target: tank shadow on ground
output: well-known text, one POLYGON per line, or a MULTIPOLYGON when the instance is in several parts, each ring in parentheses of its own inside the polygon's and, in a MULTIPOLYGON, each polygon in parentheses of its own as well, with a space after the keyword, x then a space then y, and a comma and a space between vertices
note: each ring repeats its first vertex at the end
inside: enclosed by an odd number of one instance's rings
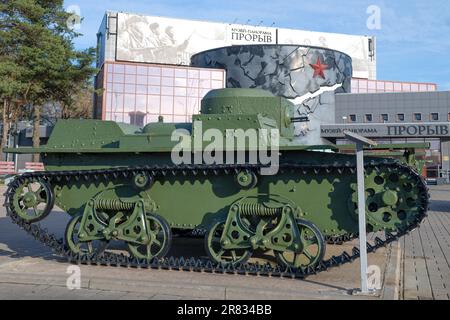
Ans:
POLYGON ((430 203, 430 210, 432 211, 449 213, 450 211, 450 201, 436 200, 432 200, 430 203))
MULTIPOLYGON (((12 223, 9 217, 0 217, 0 245, 5 245, 7 249, 0 249, 0 256, 6 256, 10 258, 17 259, 28 257, 38 257, 47 260, 64 260, 53 254, 51 250, 40 243, 16 225, 12 223)), ((58 212, 54 212, 47 218, 46 222, 41 224, 41 228, 47 228, 50 230, 55 230, 58 237, 62 237, 67 219, 66 217, 58 212)))
POLYGON ((335 289, 346 292, 346 294, 350 294, 352 291, 352 289, 342 287, 338 286, 332 285, 318 281, 309 280, 308 278, 302 280, 308 283, 315 284, 327 287, 334 289, 335 289))
MULTIPOLYGON (((46 247, 16 225, 12 223, 9 217, 0 217, 0 243, 7 247, 0 249, 0 256, 6 256, 17 259, 28 257, 39 257, 50 260, 65 262, 64 259, 53 254, 50 249, 46 247)), ((169 256, 185 256, 199 258, 207 256, 203 244, 204 238, 193 238, 173 237, 172 246, 169 252, 169 256)), ((50 233, 54 234, 59 238, 63 238, 66 226, 70 219, 70 216, 59 211, 53 211, 46 219, 41 222, 41 228, 47 228, 50 233)), ((116 241, 110 243, 108 248, 114 250, 123 252, 127 251, 127 247, 125 243, 116 241)))
POLYGON ((431 188, 431 186, 429 186, 427 187, 431 190, 429 191, 438 192, 444 192, 448 193, 450 190, 450 189, 445 189, 435 188, 431 188))
MULTIPOLYGON (((0 245, 5 245, 5 247, 0 249, 0 257, 8 257, 12 259, 22 259, 28 257, 38 258, 65 264, 69 263, 65 259, 53 254, 50 249, 46 247, 15 225, 11 223, 9 217, 0 217, 0 245)), ((207 255, 204 248, 204 237, 194 238, 181 237, 177 236, 173 238, 171 249, 167 255, 188 258, 193 257, 197 259, 207 259, 207 255)), ((58 211, 53 211, 41 224, 41 228, 47 228, 50 233, 54 233, 59 238, 63 238, 65 228, 70 218, 68 215, 58 211)), ((255 252, 251 258, 251 262, 264 262, 269 261, 274 264, 275 259, 270 252, 255 252)), ((126 252, 127 248, 126 243, 115 241, 110 243, 109 249, 119 252, 126 252)), ((327 284, 316 280, 305 279, 303 280, 326 287, 347 292, 349 288, 344 288, 327 284)))
MULTIPOLYGON (((19 260, 27 257, 38 258, 63 264, 69 263, 65 259, 55 255, 50 250, 12 223, 8 217, 0 217, 0 245, 6 245, 6 249, 0 249, 0 257, 6 257, 19 260)), ((169 256, 204 258, 206 259, 207 256, 203 246, 204 238, 197 238, 174 237, 171 250, 169 252, 169 256)), ((51 232, 62 238, 69 217, 59 212, 53 212, 41 226, 47 228, 51 232)), ((332 285, 315 280, 303 279, 299 281, 304 281, 333 289, 337 289, 343 292, 349 292, 348 288, 332 285)), ((253 261, 264 259, 273 262, 274 258, 267 253, 260 252, 256 252, 252 258, 253 261)), ((123 252, 127 249, 125 244, 121 242, 116 241, 111 243, 111 249, 123 252)), ((265 279, 260 277, 258 279, 265 279)))

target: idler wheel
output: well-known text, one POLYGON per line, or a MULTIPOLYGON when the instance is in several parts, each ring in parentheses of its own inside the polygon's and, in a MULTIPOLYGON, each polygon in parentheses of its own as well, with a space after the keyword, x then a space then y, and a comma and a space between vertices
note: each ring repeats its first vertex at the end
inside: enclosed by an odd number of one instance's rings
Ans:
POLYGON ((151 214, 147 214, 146 219, 147 235, 146 239, 140 239, 142 243, 133 243, 129 242, 127 243, 130 254, 135 258, 151 260, 151 259, 164 257, 168 252, 170 248, 172 236, 170 227, 169 226, 165 219, 157 215, 151 214))
POLYGON ((32 223, 40 221, 49 215, 54 205, 54 196, 50 186, 47 182, 40 180, 35 182, 26 181, 15 188, 12 201, 12 205, 14 210, 18 216, 27 222, 32 223))
POLYGON ((325 253, 325 242, 322 234, 318 228, 313 223, 303 220, 297 219, 297 227, 300 234, 300 240, 297 244, 298 249, 294 251, 287 250, 283 251, 275 251, 275 255, 280 264, 296 269, 300 268, 315 267, 322 261, 325 253))
POLYGON ((91 255, 94 254, 101 255, 104 251, 108 245, 108 241, 104 240, 84 241, 82 240, 82 236, 79 232, 82 219, 82 215, 77 215, 71 219, 69 223, 66 228, 65 235, 65 243, 72 253, 79 254, 87 254, 91 255))
POLYGON ((235 265, 242 264, 246 263, 251 256, 253 251, 246 249, 224 249, 221 240, 222 235, 224 231, 225 221, 221 221, 214 224, 209 230, 205 236, 205 250, 211 260, 217 263, 224 265, 235 265))

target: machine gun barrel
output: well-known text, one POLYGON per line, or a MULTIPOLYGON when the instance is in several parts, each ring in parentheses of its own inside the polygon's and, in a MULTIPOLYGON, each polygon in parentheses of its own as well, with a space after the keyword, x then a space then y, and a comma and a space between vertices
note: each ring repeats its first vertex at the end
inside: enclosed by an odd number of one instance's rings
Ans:
POLYGON ((294 117, 290 118, 292 123, 305 122, 310 122, 309 117, 305 116, 301 116, 303 117, 294 117))

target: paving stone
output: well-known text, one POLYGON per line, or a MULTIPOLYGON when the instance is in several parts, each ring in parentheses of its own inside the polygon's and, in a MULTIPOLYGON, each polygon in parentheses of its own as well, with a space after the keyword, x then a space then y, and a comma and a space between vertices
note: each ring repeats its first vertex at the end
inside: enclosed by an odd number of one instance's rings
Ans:
POLYGON ((405 299, 448 299, 450 292, 450 271, 449 267, 450 251, 450 200, 448 196, 450 192, 450 186, 439 186, 443 190, 448 189, 445 194, 441 191, 433 192, 433 188, 431 188, 432 197, 431 210, 427 218, 422 222, 421 227, 407 235, 402 242, 402 249, 404 250, 403 273, 403 295, 405 299), (439 201, 441 211, 433 211, 433 200, 439 201), (442 211, 443 203, 449 202, 445 205, 447 212, 442 211))

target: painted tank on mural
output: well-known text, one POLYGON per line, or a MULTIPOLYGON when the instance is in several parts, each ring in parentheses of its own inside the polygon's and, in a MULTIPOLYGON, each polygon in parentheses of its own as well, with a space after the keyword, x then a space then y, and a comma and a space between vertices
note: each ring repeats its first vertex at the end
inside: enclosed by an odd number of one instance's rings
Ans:
MULTIPOLYGON (((209 261, 224 266, 243 265, 254 254, 267 251, 269 262, 295 269, 317 267, 323 259, 327 241, 346 241, 356 235, 358 229, 355 167, 354 156, 333 152, 332 147, 300 145, 294 137, 294 124, 304 122, 308 118, 295 116, 292 102, 259 89, 221 89, 212 91, 202 100, 201 113, 193 116, 191 123, 164 123, 163 119, 140 128, 108 121, 90 120, 60 120, 56 125, 47 144, 38 149, 22 148, 5 150, 10 153, 41 153, 46 171, 23 174, 10 183, 5 204, 11 219, 27 230, 33 230, 34 225, 47 217, 55 205, 71 216, 65 234, 65 254, 92 259, 116 250, 111 244, 122 240, 128 249, 129 258, 149 261, 167 256, 173 238, 186 230, 204 235, 204 247, 209 261)), ((395 160, 371 157, 365 164, 367 207, 367 220, 369 231, 383 231, 400 234, 417 226, 426 213, 428 201, 427 189, 421 177, 411 168, 395 160)))

